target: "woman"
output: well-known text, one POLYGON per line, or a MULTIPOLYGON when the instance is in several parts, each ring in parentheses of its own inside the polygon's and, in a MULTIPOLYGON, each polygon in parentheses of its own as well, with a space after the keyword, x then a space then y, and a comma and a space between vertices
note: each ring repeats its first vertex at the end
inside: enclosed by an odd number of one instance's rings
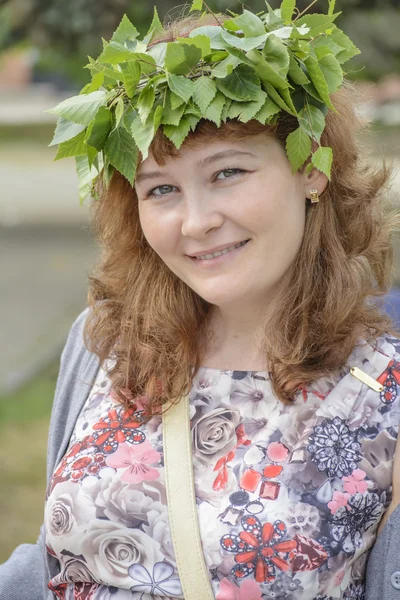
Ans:
MULTIPOLYGON (((400 346, 390 320, 374 300, 389 288, 392 261, 391 232, 398 220, 386 212, 382 195, 391 173, 387 167, 368 168, 355 136, 363 125, 354 108, 358 99, 353 86, 347 80, 333 96, 319 144, 333 149, 332 177, 307 162, 294 172, 285 151, 288 136, 297 128, 297 119, 283 111, 269 124, 232 118, 218 125, 203 117, 179 149, 158 129, 147 156, 139 160, 133 186, 116 169, 108 186, 96 186, 100 201, 93 203, 94 223, 103 251, 98 271, 90 280, 89 306, 74 324, 63 353, 50 428, 47 489, 44 526, 37 546, 21 545, 0 569, 0 598, 108 598, 183 598, 182 565, 176 562, 176 541, 171 534, 165 476, 163 414, 167 402, 189 395, 193 474, 201 547, 209 584, 216 600, 280 598, 306 600, 396 598, 395 578, 387 589, 376 554, 365 586, 368 553, 391 513, 395 524, 400 492, 392 471, 400 416, 398 387, 400 346)), ((198 19, 180 21, 157 40, 173 40, 198 26, 198 19)), ((383 538, 392 545, 388 524, 377 543, 383 538)), ((396 570, 385 553, 386 569, 396 570)), ((189 556, 193 538, 187 537, 187 551, 189 556)))

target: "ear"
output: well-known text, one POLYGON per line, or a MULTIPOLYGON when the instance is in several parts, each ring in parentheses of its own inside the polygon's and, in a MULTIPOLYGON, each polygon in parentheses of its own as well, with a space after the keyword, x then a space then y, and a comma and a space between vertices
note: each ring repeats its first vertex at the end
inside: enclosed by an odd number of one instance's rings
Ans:
MULTIPOLYGON (((316 168, 313 168, 310 173, 306 174, 305 172, 307 164, 311 161, 309 159, 302 169, 302 173, 304 188, 305 197, 310 199, 310 191, 316 189, 319 195, 323 193, 327 186, 329 181, 327 176, 316 168)), ((313 142, 312 153, 318 148, 318 144, 314 141, 313 142)))

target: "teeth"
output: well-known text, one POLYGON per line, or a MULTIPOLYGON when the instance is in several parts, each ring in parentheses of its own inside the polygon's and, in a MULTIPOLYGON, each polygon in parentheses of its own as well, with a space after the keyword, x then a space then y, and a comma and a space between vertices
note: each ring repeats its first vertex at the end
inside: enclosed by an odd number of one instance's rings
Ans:
POLYGON ((196 257, 198 259, 206 260, 214 258, 228 253, 235 249, 241 247, 247 242, 245 241, 235 245, 227 248, 220 251, 209 254, 196 257))

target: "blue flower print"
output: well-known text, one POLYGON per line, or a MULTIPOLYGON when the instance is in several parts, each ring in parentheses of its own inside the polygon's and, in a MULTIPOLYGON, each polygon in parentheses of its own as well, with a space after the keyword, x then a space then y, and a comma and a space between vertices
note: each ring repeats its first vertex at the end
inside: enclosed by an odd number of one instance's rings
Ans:
POLYGON ((142 565, 136 563, 130 566, 128 570, 129 575, 136 583, 130 588, 132 592, 142 592, 141 599, 146 594, 150 594, 161 593, 161 595, 174 596, 180 596, 183 594, 180 580, 176 578, 171 578, 174 573, 174 569, 172 565, 165 561, 155 563, 153 570, 153 575, 151 576, 148 570, 142 565))
POLYGON ((318 425, 314 429, 309 439, 308 451, 312 455, 311 460, 316 464, 319 471, 326 471, 330 478, 337 476, 341 478, 349 475, 357 468, 357 464, 362 458, 360 451, 361 445, 358 439, 358 433, 350 431, 344 420, 336 417, 333 419, 325 419, 318 425))

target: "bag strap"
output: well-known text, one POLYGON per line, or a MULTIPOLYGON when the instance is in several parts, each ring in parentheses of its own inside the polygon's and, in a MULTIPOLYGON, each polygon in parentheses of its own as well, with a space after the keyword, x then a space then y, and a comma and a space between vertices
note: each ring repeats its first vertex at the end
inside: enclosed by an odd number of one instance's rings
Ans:
POLYGON ((215 600, 210 581, 208 570, 205 564, 200 536, 194 486, 189 407, 189 398, 187 394, 181 398, 178 403, 170 406, 163 414, 163 440, 165 476, 170 530, 180 579, 185 600, 215 600))

